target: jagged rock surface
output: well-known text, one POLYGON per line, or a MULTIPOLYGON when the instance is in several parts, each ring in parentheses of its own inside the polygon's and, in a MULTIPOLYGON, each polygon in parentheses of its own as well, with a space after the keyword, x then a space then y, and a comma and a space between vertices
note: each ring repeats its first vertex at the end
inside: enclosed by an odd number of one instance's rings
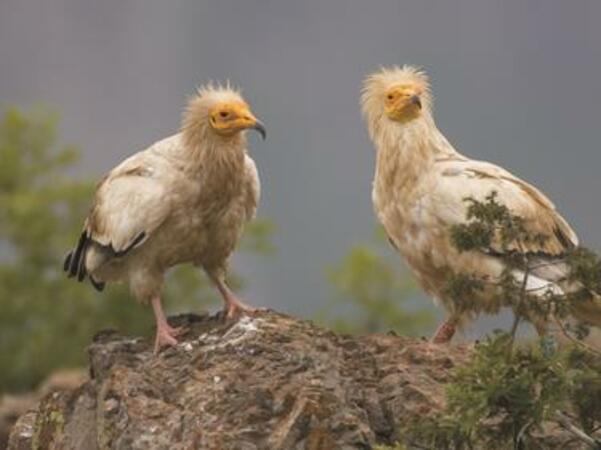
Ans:
POLYGON ((38 387, 35 391, 17 394, 5 394, 0 397, 0 449, 6 449, 10 432, 17 419, 36 406, 41 399, 53 392, 57 391, 74 389, 84 383, 88 378, 86 372, 81 369, 74 369, 70 370, 59 370, 53 373, 43 382, 38 387))
POLYGON ((272 312, 263 312, 254 317, 244 317, 233 323, 224 323, 219 317, 186 315, 170 319, 173 325, 185 326, 188 330, 177 347, 167 348, 154 357, 150 340, 123 336, 113 332, 100 333, 89 348, 91 379, 77 389, 49 394, 36 409, 22 416, 13 429, 8 449, 128 449, 145 450, 238 449, 242 450, 267 449, 295 450, 371 449, 376 443, 394 443, 399 425, 416 416, 423 416, 438 410, 443 406, 443 387, 453 366, 464 362, 469 353, 469 345, 456 345, 437 348, 421 340, 385 335, 355 337, 338 335, 307 322, 272 312))

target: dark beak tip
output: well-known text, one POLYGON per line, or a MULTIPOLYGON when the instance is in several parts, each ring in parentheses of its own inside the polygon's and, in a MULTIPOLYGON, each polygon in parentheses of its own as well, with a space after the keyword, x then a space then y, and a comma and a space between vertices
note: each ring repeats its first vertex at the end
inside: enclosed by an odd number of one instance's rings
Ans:
POLYGON ((411 103, 415 105, 420 109, 422 108, 422 106, 421 99, 419 98, 420 97, 416 95, 412 97, 411 98, 411 103))
POLYGON ((253 129, 257 131, 261 136, 264 141, 266 138, 266 130, 263 124, 259 122, 257 122, 253 127, 253 129))

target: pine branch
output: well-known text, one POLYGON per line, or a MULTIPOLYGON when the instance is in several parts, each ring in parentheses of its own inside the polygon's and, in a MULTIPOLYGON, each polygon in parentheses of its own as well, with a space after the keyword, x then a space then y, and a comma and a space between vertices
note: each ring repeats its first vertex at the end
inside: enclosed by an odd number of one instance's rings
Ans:
POLYGON ((560 330, 565 337, 576 345, 593 354, 601 356, 601 354, 598 350, 582 341, 577 339, 570 335, 568 331, 558 318, 553 314, 553 318, 557 324, 560 330))
POLYGON ((591 449, 596 450, 601 450, 601 441, 592 437, 587 434, 582 430, 572 424, 569 417, 558 409, 555 413, 555 419, 559 425, 569 432, 582 442, 587 444, 591 449))

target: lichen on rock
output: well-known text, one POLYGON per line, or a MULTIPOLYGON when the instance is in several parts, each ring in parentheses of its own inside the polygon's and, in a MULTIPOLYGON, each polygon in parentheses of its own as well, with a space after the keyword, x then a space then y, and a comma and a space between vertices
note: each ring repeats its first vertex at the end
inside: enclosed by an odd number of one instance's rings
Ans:
POLYGON ((454 366, 463 363, 469 353, 470 345, 452 345, 438 351, 422 340, 380 334, 360 337, 339 335, 308 322, 273 312, 263 312, 227 323, 217 316, 182 315, 169 319, 173 326, 185 326, 187 331, 177 346, 165 349, 157 356, 153 355, 151 343, 147 339, 127 337, 111 331, 98 334, 89 348, 91 379, 79 388, 46 396, 36 409, 21 418, 14 429, 9 448, 15 450, 24 448, 92 450, 96 449, 183 450, 196 449, 295 450, 369 449, 380 443, 394 443, 401 424, 418 415, 428 415, 440 409, 444 402, 443 386, 454 366))

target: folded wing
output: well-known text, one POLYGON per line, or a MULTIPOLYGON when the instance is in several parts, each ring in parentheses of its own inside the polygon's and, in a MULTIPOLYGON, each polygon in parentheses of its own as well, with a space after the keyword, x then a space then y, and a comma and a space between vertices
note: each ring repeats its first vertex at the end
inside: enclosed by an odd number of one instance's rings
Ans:
POLYGON ((166 183, 157 176, 153 167, 143 161, 143 157, 127 161, 107 175, 99 184, 96 191, 93 205, 87 218, 77 246, 66 258, 64 267, 71 277, 77 275, 78 279, 83 280, 89 270, 94 268, 85 267, 86 254, 91 245, 101 246, 108 258, 124 256, 133 249, 142 245, 167 218, 171 211, 171 203, 166 183))
MULTIPOLYGON (((436 215, 445 223, 449 225, 465 223, 468 204, 464 199, 471 198, 481 201, 493 191, 497 192, 498 202, 509 208, 512 214, 522 218, 527 231, 533 235, 542 235, 548 238, 542 241, 537 240, 516 242, 509 245, 509 250, 552 256, 560 256, 578 245, 578 238, 570 226, 556 210, 552 202, 536 188, 494 164, 466 159, 459 156, 440 160, 435 163, 436 185, 434 192, 431 213, 436 215)), ((500 242, 493 242, 493 250, 502 251, 500 242)))

